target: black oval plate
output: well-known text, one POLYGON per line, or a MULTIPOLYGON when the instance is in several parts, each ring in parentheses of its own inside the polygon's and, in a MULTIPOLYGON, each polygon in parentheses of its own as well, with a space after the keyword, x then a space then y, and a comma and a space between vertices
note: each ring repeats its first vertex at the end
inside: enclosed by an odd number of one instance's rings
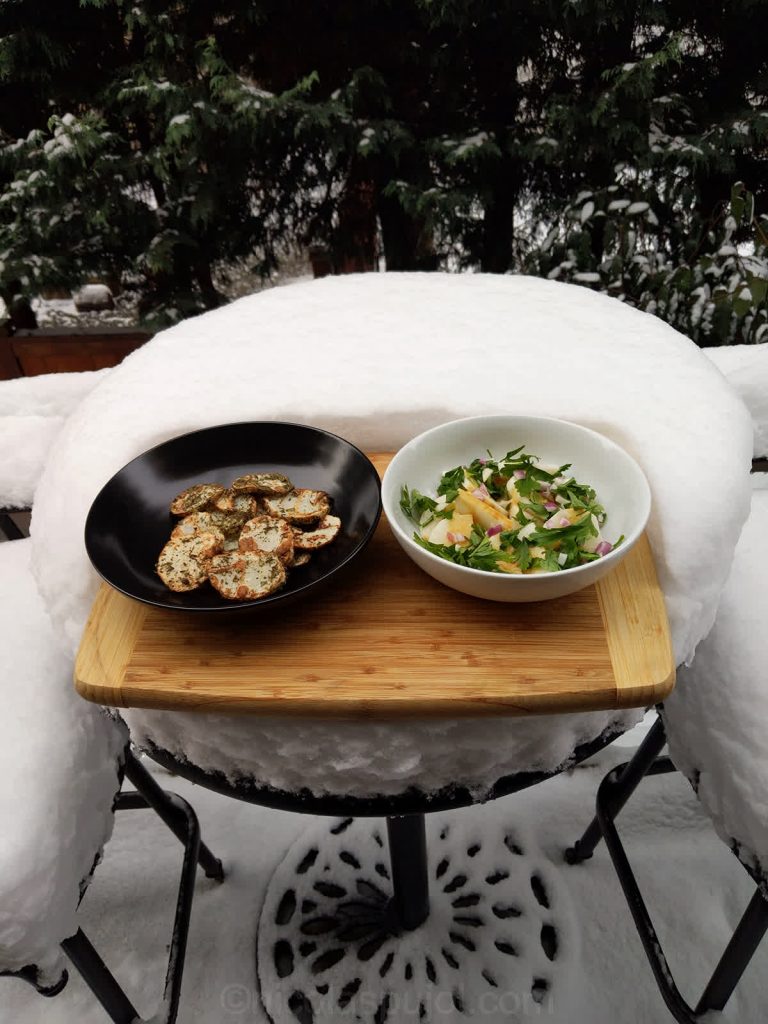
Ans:
POLYGON ((85 547, 94 567, 107 583, 131 598, 158 607, 175 610, 213 612, 272 606, 294 600, 329 583, 335 574, 360 554, 372 537, 381 513, 380 479, 371 461, 351 443, 326 431, 299 424, 280 422, 241 422, 199 430, 176 437, 138 456, 111 478, 94 500, 85 523, 85 547), (167 510, 174 496, 193 483, 218 482, 227 487, 241 473, 272 470, 286 474, 296 486, 324 490, 332 497, 332 511, 341 518, 342 528, 333 543, 312 553, 309 564, 289 571, 286 585, 277 593, 257 600, 233 601, 222 598, 208 582, 196 590, 180 593, 168 590, 155 572, 156 561, 178 519, 167 510))

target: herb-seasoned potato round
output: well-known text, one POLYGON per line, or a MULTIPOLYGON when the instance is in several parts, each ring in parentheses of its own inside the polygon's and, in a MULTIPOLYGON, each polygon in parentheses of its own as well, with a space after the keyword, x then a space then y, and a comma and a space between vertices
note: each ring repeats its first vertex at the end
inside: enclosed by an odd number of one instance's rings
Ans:
POLYGON ((188 537, 170 539, 162 550, 157 562, 156 571, 167 587, 173 591, 179 592, 190 591, 202 585, 208 577, 209 560, 221 550, 223 542, 223 536, 220 531, 214 532, 198 533, 188 537))
POLYGON ((174 498, 170 505, 170 510, 172 514, 181 516, 201 510, 214 501, 226 490, 220 484, 205 483, 194 485, 184 490, 174 498))
POLYGON ((171 534, 171 539, 179 539, 206 532, 221 532, 225 538, 238 536, 246 519, 243 513, 225 513, 214 511, 203 511, 189 514, 179 521, 171 534))
POLYGON ((262 499, 264 507, 268 513, 284 519, 293 524, 299 525, 314 523, 320 520, 330 512, 330 502, 328 496, 325 492, 311 489, 297 489, 286 495, 274 497, 266 497, 262 499))
POLYGON ((300 550, 311 550, 322 547, 332 542, 337 535, 341 526, 341 521, 338 517, 328 514, 310 530, 303 531, 294 528, 293 532, 294 546, 300 550))
POLYGON ((229 513, 233 512, 245 515, 250 518, 260 513, 259 501, 249 493, 239 493, 230 488, 226 490, 211 504, 211 508, 222 512, 229 513))
POLYGON ((276 496, 288 494, 293 489, 293 485, 287 476, 277 473, 250 473, 233 480, 232 489, 236 491, 276 496))
POLYGON ((294 540, 292 528, 286 521, 269 515, 260 515, 249 520, 244 526, 240 535, 239 546, 242 551, 257 551, 276 554, 285 565, 290 565, 293 558, 294 540))
POLYGON ((233 600, 252 600, 267 596, 280 588, 285 582, 286 576, 283 564, 275 555, 249 551, 226 552, 215 556, 209 562, 209 578, 211 583, 223 597, 233 600))

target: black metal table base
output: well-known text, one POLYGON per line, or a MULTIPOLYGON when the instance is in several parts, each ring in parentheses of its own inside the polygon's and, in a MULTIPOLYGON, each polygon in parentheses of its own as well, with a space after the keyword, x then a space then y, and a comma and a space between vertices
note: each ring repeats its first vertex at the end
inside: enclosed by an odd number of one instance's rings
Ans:
POLYGON ((458 1021, 485 1014, 524 1020, 525 1015, 545 1014, 561 977, 560 960, 575 944, 571 914, 557 913, 553 892, 560 884, 533 842, 491 821, 479 810, 458 815, 412 816, 379 820, 346 818, 314 824, 296 841, 271 879, 260 916, 257 944, 257 968, 262 1002, 273 1024, 317 1024, 345 1019, 380 1024, 385 1021, 458 1021))
MULTIPOLYGON (((233 781, 220 772, 206 770, 146 741, 141 748, 168 771, 227 796, 271 808, 321 816, 340 816, 340 822, 310 826, 307 849, 291 854, 291 868, 284 861, 270 881, 258 931, 258 970, 260 994, 267 1014, 275 1024, 337 1024, 341 1010, 362 1008, 349 1019, 383 1024, 388 1020, 446 1020, 446 1013, 460 1020, 475 1013, 494 1013, 511 1018, 544 1013, 556 980, 563 975, 560 952, 576 939, 568 936, 569 919, 556 921, 547 895, 546 866, 532 862, 527 851, 508 833, 487 837, 488 819, 472 839, 442 855, 439 850, 450 832, 436 822, 442 812, 479 805, 477 792, 458 784, 430 793, 414 788, 392 796, 318 795, 307 789, 297 793, 273 788, 249 777, 233 781), (339 842, 339 837, 357 835, 364 857, 339 842), (495 861, 483 874, 481 851, 494 848, 495 861), (386 818, 386 826, 370 820, 374 818, 386 818)), ((569 759, 552 772, 524 772, 500 778, 482 797, 482 803, 526 789, 594 755, 614 740, 621 731, 610 727, 593 740, 577 746, 569 759)))

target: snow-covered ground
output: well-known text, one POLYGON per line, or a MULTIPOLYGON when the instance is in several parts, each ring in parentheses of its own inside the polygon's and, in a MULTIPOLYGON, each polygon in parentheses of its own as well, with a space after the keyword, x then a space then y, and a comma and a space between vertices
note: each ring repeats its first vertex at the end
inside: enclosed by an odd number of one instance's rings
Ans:
MULTIPOLYGON (((67 298, 34 298, 31 303, 37 317, 39 327, 87 328, 135 326, 138 322, 135 300, 127 293, 115 297, 115 308, 95 311, 78 311, 75 306, 74 296, 67 298)), ((280 269, 264 280, 244 265, 216 269, 214 281, 217 288, 229 301, 270 288, 313 279, 307 251, 289 251, 282 255, 280 269)), ((91 289, 92 298, 96 289, 104 289, 103 285, 85 285, 84 289, 91 289)))
MULTIPOLYGON (((591 813, 596 785, 618 752, 608 748, 597 764, 488 805, 457 812, 454 816, 472 816, 479 832, 502 823, 532 832, 566 892, 570 926, 580 938, 577 967, 557 999, 530 1013, 561 1024, 662 1024, 671 1019, 658 993, 604 849, 578 868, 562 862, 562 848, 578 835, 591 813)), ((258 1024, 265 1021, 255 984, 254 949, 256 920, 268 880, 293 840, 312 822, 306 817, 258 808, 221 797, 159 772, 162 784, 188 797, 197 810, 206 840, 224 860, 228 876, 222 887, 200 877, 195 899, 179 1021, 194 1024, 258 1024)), ((690 1001, 696 1000, 753 890, 753 884, 705 819, 688 784, 679 775, 647 780, 624 811, 620 826, 680 988, 690 1001)), ((118 814, 115 832, 80 910, 82 925, 143 1014, 152 1013, 162 987, 181 852, 159 821, 147 812, 118 814)), ((68 987, 54 1000, 42 999, 22 982, 0 978, 0 1020, 5 1024, 100 1024, 107 1019, 73 971, 68 987)), ((768 1010, 768 943, 762 945, 725 1013, 711 1020, 762 1024, 768 1010)), ((510 1016, 494 1011, 482 1017, 489 1024, 510 1024, 510 1016)))
POLYGON ((135 325, 137 320, 134 310, 128 305, 119 304, 113 309, 85 312, 79 312, 75 307, 74 298, 64 298, 52 299, 34 298, 31 304, 36 315, 39 327, 68 327, 72 328, 127 327, 135 325))

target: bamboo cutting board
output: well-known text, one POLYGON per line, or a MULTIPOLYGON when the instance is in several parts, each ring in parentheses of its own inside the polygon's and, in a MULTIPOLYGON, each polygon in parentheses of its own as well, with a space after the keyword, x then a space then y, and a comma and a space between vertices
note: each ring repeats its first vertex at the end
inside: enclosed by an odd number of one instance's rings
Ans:
MULTIPOLYGON (((400 549, 383 517, 372 543, 334 587, 301 603, 251 617, 246 613, 225 620, 154 609, 127 598, 103 583, 98 594, 82 639, 75 667, 75 685, 85 699, 110 706, 227 713, 346 717, 523 715, 648 706, 664 699, 674 686, 675 670, 665 607, 650 548, 645 535, 615 570, 597 584, 569 597, 535 604, 504 604, 471 598, 442 586, 418 569, 400 549)), ((373 460, 381 474, 392 456, 374 454, 373 460)))

